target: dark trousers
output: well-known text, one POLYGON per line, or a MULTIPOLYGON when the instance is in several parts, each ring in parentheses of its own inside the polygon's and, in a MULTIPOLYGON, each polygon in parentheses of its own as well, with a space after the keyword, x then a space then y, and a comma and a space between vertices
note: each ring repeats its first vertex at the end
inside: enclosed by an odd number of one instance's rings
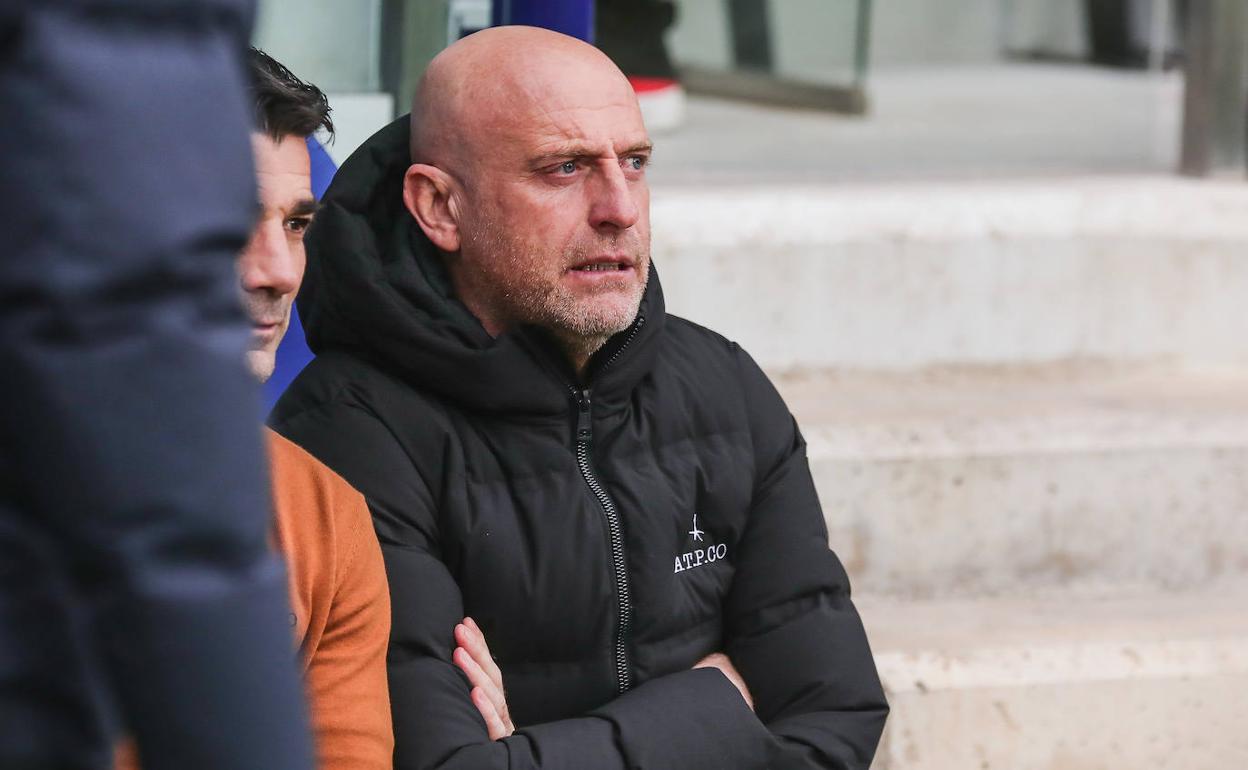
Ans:
POLYGON ((136 736, 145 769, 310 768, 310 744, 292 645, 283 569, 266 542, 270 520, 256 388, 242 366, 247 332, 232 263, 246 237, 256 204, 240 63, 254 13, 251 0, 1 0, 0 5, 0 396, 0 767, 107 768, 112 741, 120 729, 136 736))

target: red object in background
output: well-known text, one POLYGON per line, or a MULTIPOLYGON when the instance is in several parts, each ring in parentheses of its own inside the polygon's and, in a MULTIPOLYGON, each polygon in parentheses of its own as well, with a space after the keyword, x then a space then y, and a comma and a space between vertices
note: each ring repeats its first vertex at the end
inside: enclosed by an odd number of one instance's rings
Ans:
POLYGON ((684 123, 685 107, 685 92, 679 81, 674 78, 638 76, 629 75, 628 79, 637 96, 647 128, 653 132, 666 132, 680 127, 684 123))
POLYGON ((635 91, 639 96, 644 93, 649 93, 661 91, 671 88, 674 85, 679 87, 679 82, 673 78, 648 77, 636 76, 629 76, 628 79, 635 91))

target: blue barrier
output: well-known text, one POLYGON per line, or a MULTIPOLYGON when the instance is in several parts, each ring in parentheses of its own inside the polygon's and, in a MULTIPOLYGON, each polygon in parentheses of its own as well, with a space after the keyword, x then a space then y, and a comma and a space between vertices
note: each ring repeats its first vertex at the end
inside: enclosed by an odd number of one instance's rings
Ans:
POLYGON ((494 0, 492 10, 492 26, 518 24, 548 28, 590 42, 594 40, 594 0, 494 0))

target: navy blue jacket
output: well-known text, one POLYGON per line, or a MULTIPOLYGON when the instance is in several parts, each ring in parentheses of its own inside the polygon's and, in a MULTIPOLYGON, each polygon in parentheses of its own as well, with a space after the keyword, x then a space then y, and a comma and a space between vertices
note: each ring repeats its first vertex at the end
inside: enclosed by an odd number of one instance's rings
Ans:
POLYGON ((250 230, 256 200, 241 66, 254 12, 252 0, 5 0, 0 5, 0 203, 0 677, 0 767, 107 767, 113 733, 124 726, 137 736, 145 768, 309 768, 311 753, 292 644, 283 569, 268 547, 269 509, 259 434, 258 392, 242 365, 247 336, 233 263, 250 230))

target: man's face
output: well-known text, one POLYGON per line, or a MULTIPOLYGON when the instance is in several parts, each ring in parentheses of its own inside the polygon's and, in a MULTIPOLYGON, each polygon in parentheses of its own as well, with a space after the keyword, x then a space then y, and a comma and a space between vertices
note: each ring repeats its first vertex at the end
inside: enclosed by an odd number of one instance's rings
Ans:
POLYGON ((450 270, 461 298, 495 334, 517 323, 537 324, 565 338, 602 338, 627 328, 635 317, 646 283, 650 258, 649 195, 645 174, 651 147, 633 91, 622 77, 564 71, 554 75, 533 74, 536 83, 520 91, 520 98, 473 128, 471 159, 461 173, 466 203, 459 215, 461 250, 450 258, 450 270))
POLYGON ((245 306, 252 323, 251 347, 247 354, 248 367, 262 383, 271 376, 275 363, 275 352, 289 325, 292 303, 302 279, 306 262, 303 237, 316 209, 316 203, 311 191, 309 157, 304 139, 292 136, 275 141, 266 135, 253 133, 252 138, 261 211, 248 243, 237 261, 245 306))

